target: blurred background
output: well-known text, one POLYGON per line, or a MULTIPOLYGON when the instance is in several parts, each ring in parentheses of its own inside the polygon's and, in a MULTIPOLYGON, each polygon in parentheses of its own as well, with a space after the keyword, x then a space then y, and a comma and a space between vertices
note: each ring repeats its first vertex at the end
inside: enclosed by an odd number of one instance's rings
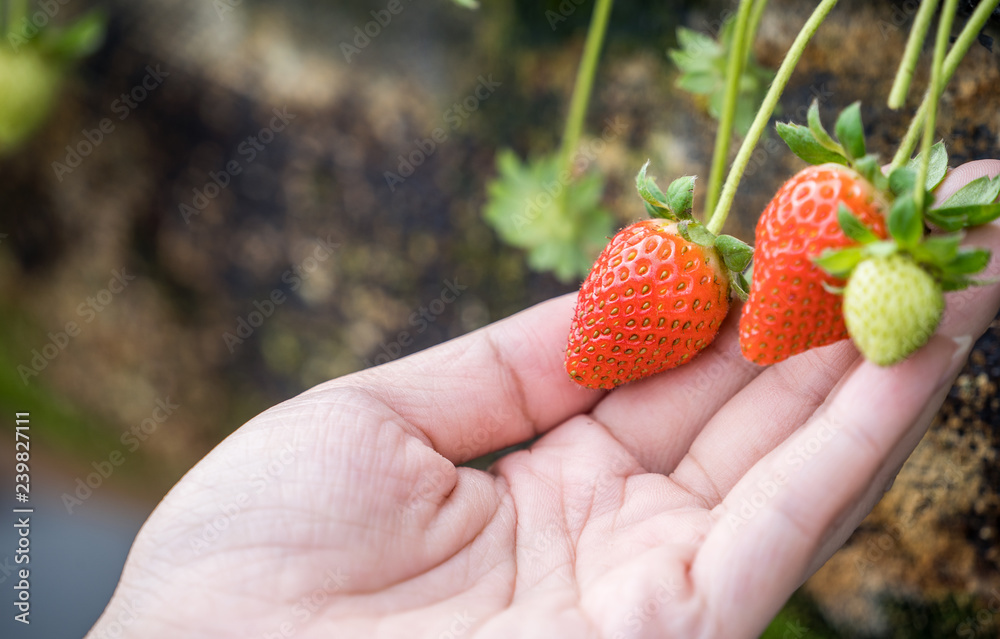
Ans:
MULTIPOLYGON (((190 0, 64 1, 7 4, 7 47, 0 52, 0 426, 3 485, 14 490, 14 412, 30 412, 33 601, 31 628, 14 623, 9 604, 0 620, 0 637, 77 637, 88 631, 110 596, 132 539, 151 509, 187 469, 249 417, 319 382, 408 355, 578 287, 580 266, 595 257, 602 238, 645 213, 633 189, 634 174, 648 157, 662 185, 679 174, 707 175, 715 131, 712 65, 722 58, 702 41, 707 74, 685 83, 678 66, 679 26, 725 44, 725 24, 736 3, 619 0, 613 8, 574 162, 569 204, 510 226, 508 212, 544 197, 559 150, 593 2, 497 0, 474 9, 452 1, 190 0)), ((1000 324, 983 337, 934 425, 881 504, 835 557, 796 594, 769 629, 768 637, 914 637, 997 636, 1000 626, 1000 399, 1000 324)), ((844 0, 818 32, 785 94, 778 118, 801 121, 814 98, 828 121, 848 103, 861 99, 870 146, 889 158, 913 111, 889 112, 884 103, 917 3, 844 0)), ((946 91, 938 126, 955 164, 1000 155, 1000 54, 992 46, 995 18, 946 91)), ((801 166, 772 131, 760 145, 740 188, 727 231, 752 242, 755 219, 782 181, 801 166)), ((752 103, 811 10, 812 3, 771 0, 760 23, 745 99, 752 103)), ((0 533, 0 587, 12 594, 15 540, 9 507, 0 533)), ((926 78, 919 72, 909 105, 915 106, 926 78)))

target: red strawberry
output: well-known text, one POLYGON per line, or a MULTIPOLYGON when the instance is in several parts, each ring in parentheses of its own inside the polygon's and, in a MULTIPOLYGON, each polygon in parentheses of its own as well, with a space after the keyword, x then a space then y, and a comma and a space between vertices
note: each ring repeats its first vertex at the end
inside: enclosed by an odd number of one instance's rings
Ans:
POLYGON ((566 354, 566 370, 577 383, 592 388, 609 388, 684 364, 713 341, 729 308, 729 274, 718 251, 683 238, 676 222, 663 219, 652 219, 635 223, 619 232, 604 249, 580 290, 566 354))
POLYGON ((838 221, 838 211, 841 203, 880 238, 887 238, 884 213, 888 208, 874 187, 856 171, 839 164, 828 163, 804 169, 787 182, 778 192, 762 214, 756 226, 753 275, 748 302, 743 307, 740 324, 740 348, 747 359, 759 364, 772 364, 814 347, 822 346, 848 337, 842 314, 842 297, 826 290, 823 284, 841 288, 845 281, 833 278, 814 264, 813 260, 826 250, 840 248, 856 243, 845 236, 838 221))

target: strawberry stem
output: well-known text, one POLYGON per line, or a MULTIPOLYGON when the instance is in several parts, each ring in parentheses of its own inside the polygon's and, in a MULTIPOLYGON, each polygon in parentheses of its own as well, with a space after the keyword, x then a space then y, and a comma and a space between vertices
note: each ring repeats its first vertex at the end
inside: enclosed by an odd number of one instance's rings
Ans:
MULTIPOLYGON (((986 0, 978 5, 957 38, 944 60, 941 81, 941 92, 945 88, 970 47, 975 43, 980 32, 996 7, 1000 4, 1000 0, 986 0)), ((895 170, 906 163, 912 154, 921 134, 924 121, 930 108, 930 96, 929 91, 924 94, 923 101, 915 114, 905 135, 891 163, 888 172, 895 170)))
MULTIPOLYGON (((578 146, 591 93, 600 52, 606 31, 613 0, 597 0, 592 16, 575 82, 569 110, 562 138, 560 153, 560 175, 564 171, 569 173, 578 146)), ((568 189, 562 189, 560 198, 564 203, 568 189)))
POLYGON ((726 68, 726 84, 722 109, 720 115, 705 202, 705 219, 707 219, 717 204, 728 157, 731 139, 733 134, 733 125, 742 76, 747 56, 750 50, 746 43, 748 39, 747 28, 754 0, 740 0, 726 68))
POLYGON ((920 5, 912 28, 908 38, 903 56, 888 98, 888 106, 892 109, 900 109, 904 104, 918 60, 921 48, 925 40, 930 23, 938 4, 938 0, 924 0, 920 5))
POLYGON ((816 8, 799 33, 786 54, 745 138, 742 143, 728 175, 719 200, 706 226, 710 232, 717 234, 721 231, 733 202, 737 188, 755 147, 767 124, 806 46, 821 24, 836 4, 838 0, 823 0, 816 8))
POLYGON ((933 54, 930 84, 927 94, 932 97, 928 103, 928 114, 925 120, 921 145, 921 155, 916 182, 918 193, 922 195, 916 198, 916 203, 918 218, 922 218, 924 201, 922 194, 926 188, 927 176, 930 158, 930 151, 934 137, 938 103, 942 92, 942 74, 945 55, 957 6, 957 0, 946 0, 940 16, 933 54))

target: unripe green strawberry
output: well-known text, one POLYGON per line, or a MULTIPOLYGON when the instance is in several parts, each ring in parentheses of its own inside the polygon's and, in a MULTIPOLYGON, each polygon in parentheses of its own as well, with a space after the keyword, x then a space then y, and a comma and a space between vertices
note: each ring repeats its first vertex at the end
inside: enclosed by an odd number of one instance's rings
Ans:
POLYGON ((925 344, 935 332, 943 314, 944 300, 941 286, 928 272, 909 257, 898 253, 885 257, 872 257, 863 261, 854 269, 844 291, 843 313, 849 334, 865 358, 881 366, 889 366, 902 360, 925 344))

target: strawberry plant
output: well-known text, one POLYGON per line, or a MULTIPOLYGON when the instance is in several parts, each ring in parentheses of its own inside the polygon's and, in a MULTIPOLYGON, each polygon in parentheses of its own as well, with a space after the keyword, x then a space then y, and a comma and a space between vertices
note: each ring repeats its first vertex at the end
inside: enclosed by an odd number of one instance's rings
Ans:
POLYGON ((586 273, 595 255, 612 229, 611 215, 600 206, 604 179, 596 172, 576 176, 572 170, 596 71, 598 59, 613 2, 609 0, 598 0, 595 6, 573 92, 560 148, 556 153, 537 156, 523 162, 510 150, 501 150, 497 157, 499 175, 488 187, 488 198, 484 210, 485 219, 507 243, 527 251, 529 265, 537 271, 551 271, 561 281, 569 281, 586 273))
MULTIPOLYGON (((636 184, 652 219, 635 223, 613 236, 580 288, 566 355, 566 370, 578 384, 595 388, 609 388, 687 363, 712 342, 729 308, 729 290, 747 300, 740 317, 740 347, 747 360, 769 365, 810 349, 850 337, 867 358, 880 365, 893 365, 921 347, 936 330, 944 310, 944 293, 979 283, 974 277, 989 261, 988 251, 960 246, 963 229, 1000 218, 1000 178, 975 180, 936 208, 931 193, 947 172, 947 155, 943 144, 932 145, 937 102, 945 85, 998 1, 979 5, 946 55, 956 0, 947 0, 938 28, 930 86, 891 165, 884 173, 876 156, 867 151, 859 103, 852 104, 838 116, 833 136, 823 127, 815 101, 808 112, 807 125, 778 124, 778 133, 796 155, 812 165, 785 182, 760 217, 750 266, 750 248, 736 238, 719 235, 745 166, 806 43, 836 2, 821 2, 791 47, 745 136, 723 186, 719 169, 724 163, 748 51, 747 36, 755 3, 745 0, 740 6, 730 40, 725 93, 706 204, 706 224, 693 219, 690 204, 694 178, 679 178, 663 194, 641 168, 636 184), (922 153, 909 160, 917 134, 922 130, 922 153), (929 234, 929 224, 951 234, 929 234)), ((916 60, 908 45, 890 102, 903 98, 916 60)), ((922 14, 911 38, 922 38, 928 17, 922 14)))
POLYGON ((0 118, 0 155, 10 152, 23 142, 41 125, 51 108, 67 71, 76 61, 94 51, 103 39, 104 19, 99 13, 90 13, 69 26, 61 29, 48 26, 39 27, 33 23, 34 17, 29 18, 28 3, 23 1, 8 2, 4 0, 1 14, 5 19, 0 28, 4 40, 0 44, 0 118))
POLYGON ((757 107, 760 103, 774 74, 771 70, 759 65, 752 53, 752 44, 767 1, 754 2, 749 17, 750 23, 742 43, 735 42, 738 32, 738 20, 726 20, 719 31, 718 40, 708 35, 685 27, 678 28, 677 33, 678 48, 670 50, 668 54, 680 72, 676 82, 677 87, 702 98, 705 102, 705 108, 712 117, 720 119, 725 110, 727 78, 733 77, 728 68, 734 46, 741 46, 745 49, 740 52, 743 67, 738 74, 738 92, 733 124, 737 133, 745 135, 753 120, 757 107))

